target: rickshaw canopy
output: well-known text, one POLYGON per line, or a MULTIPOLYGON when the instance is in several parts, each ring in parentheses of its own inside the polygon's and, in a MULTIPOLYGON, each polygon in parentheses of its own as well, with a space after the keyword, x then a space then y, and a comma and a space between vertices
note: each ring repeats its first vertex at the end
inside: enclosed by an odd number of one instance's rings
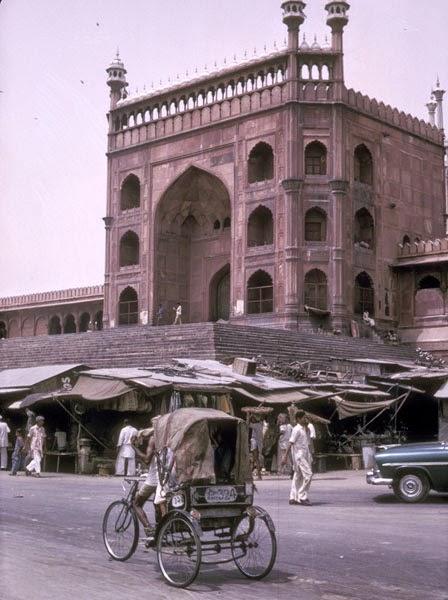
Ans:
POLYGON ((215 461, 211 435, 221 429, 235 429, 235 457, 232 473, 232 478, 238 485, 252 480, 249 458, 248 435, 246 424, 243 420, 218 410, 202 408, 182 408, 153 420, 156 451, 160 451, 167 447, 174 453, 176 477, 179 483, 201 480, 213 480, 215 476, 215 461))

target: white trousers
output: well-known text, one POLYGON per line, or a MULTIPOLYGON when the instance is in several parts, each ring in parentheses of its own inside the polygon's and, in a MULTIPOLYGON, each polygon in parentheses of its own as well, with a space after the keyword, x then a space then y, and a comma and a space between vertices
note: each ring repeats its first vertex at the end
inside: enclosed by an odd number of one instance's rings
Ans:
POLYGON ((290 499, 299 502, 308 498, 308 491, 310 486, 313 473, 310 464, 306 458, 295 458, 294 463, 294 472, 291 484, 290 499))
POLYGON ((7 457, 7 447, 1 447, 0 452, 0 468, 2 469, 6 469, 8 460, 7 457))
POLYGON ((40 452, 36 451, 32 451, 32 459, 30 463, 26 466, 26 469, 30 472, 34 470, 36 474, 40 474, 41 472, 41 465, 42 455, 40 452))
POLYGON ((136 465, 135 458, 128 458, 118 455, 116 460, 115 473, 117 475, 121 475, 134 476, 136 472, 136 465), (127 460, 127 472, 125 472, 126 462, 127 460))

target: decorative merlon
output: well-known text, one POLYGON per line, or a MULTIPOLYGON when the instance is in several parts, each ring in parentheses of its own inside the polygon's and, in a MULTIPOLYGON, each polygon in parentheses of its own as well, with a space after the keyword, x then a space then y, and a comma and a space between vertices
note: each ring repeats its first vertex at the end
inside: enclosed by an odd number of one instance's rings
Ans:
POLYGON ((56 302, 61 302, 102 300, 104 296, 104 285, 92 286, 45 292, 15 296, 0 298, 0 310, 7 310, 20 308, 32 305, 43 305, 56 302))

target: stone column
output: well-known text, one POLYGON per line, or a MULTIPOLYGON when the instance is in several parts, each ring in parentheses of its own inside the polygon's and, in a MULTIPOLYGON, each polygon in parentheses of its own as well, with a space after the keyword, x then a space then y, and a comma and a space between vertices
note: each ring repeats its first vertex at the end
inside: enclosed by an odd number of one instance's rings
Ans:
POLYGON ((110 266, 111 246, 111 230, 113 221, 113 217, 107 216, 103 218, 105 225, 106 234, 105 247, 105 275, 104 290, 103 313, 103 328, 106 329, 110 327, 110 316, 111 304, 109 295, 110 293, 110 272, 111 264, 110 266))
POLYGON ((348 185, 348 182, 344 180, 333 180, 328 183, 332 194, 333 216, 331 260, 332 311, 333 324, 335 328, 341 329, 344 321, 347 316, 347 309, 345 293, 345 289, 347 285, 344 275, 345 259, 345 221, 348 185))
POLYGON ((295 325, 297 317, 299 304, 299 291, 298 280, 299 254, 301 223, 300 217, 301 213, 301 193, 303 180, 296 178, 290 178, 282 181, 282 186, 285 191, 285 219, 286 223, 285 240, 285 272, 284 276, 285 286, 285 315, 288 322, 295 325))

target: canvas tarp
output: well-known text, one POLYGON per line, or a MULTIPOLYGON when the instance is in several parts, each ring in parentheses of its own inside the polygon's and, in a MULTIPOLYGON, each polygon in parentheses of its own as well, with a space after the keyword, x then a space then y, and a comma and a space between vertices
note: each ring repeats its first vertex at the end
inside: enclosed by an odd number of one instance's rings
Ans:
POLYGON ((159 418, 154 421, 156 450, 160 451, 164 448, 169 448, 174 452, 176 479, 181 483, 197 480, 207 479, 211 480, 215 477, 214 462, 214 452, 211 442, 209 426, 234 424, 237 429, 237 433, 233 474, 236 483, 244 483, 251 479, 248 452, 248 441, 246 424, 240 419, 231 416, 215 409, 187 408, 174 411, 159 418))
POLYGON ((44 381, 61 375, 71 370, 84 366, 80 364, 63 364, 61 365, 50 365, 13 369, 7 369, 0 372, 0 389, 7 388, 30 388, 44 381))
POLYGON ((370 412, 381 410, 388 408, 393 404, 397 402, 400 398, 396 398, 389 400, 373 402, 361 402, 351 401, 341 398, 335 399, 338 413, 340 419, 356 416, 370 412))
POLYGON ((107 400, 121 396, 131 391, 131 387, 121 380, 90 377, 81 375, 71 391, 71 394, 81 397, 85 400, 92 401, 98 401, 107 400))

